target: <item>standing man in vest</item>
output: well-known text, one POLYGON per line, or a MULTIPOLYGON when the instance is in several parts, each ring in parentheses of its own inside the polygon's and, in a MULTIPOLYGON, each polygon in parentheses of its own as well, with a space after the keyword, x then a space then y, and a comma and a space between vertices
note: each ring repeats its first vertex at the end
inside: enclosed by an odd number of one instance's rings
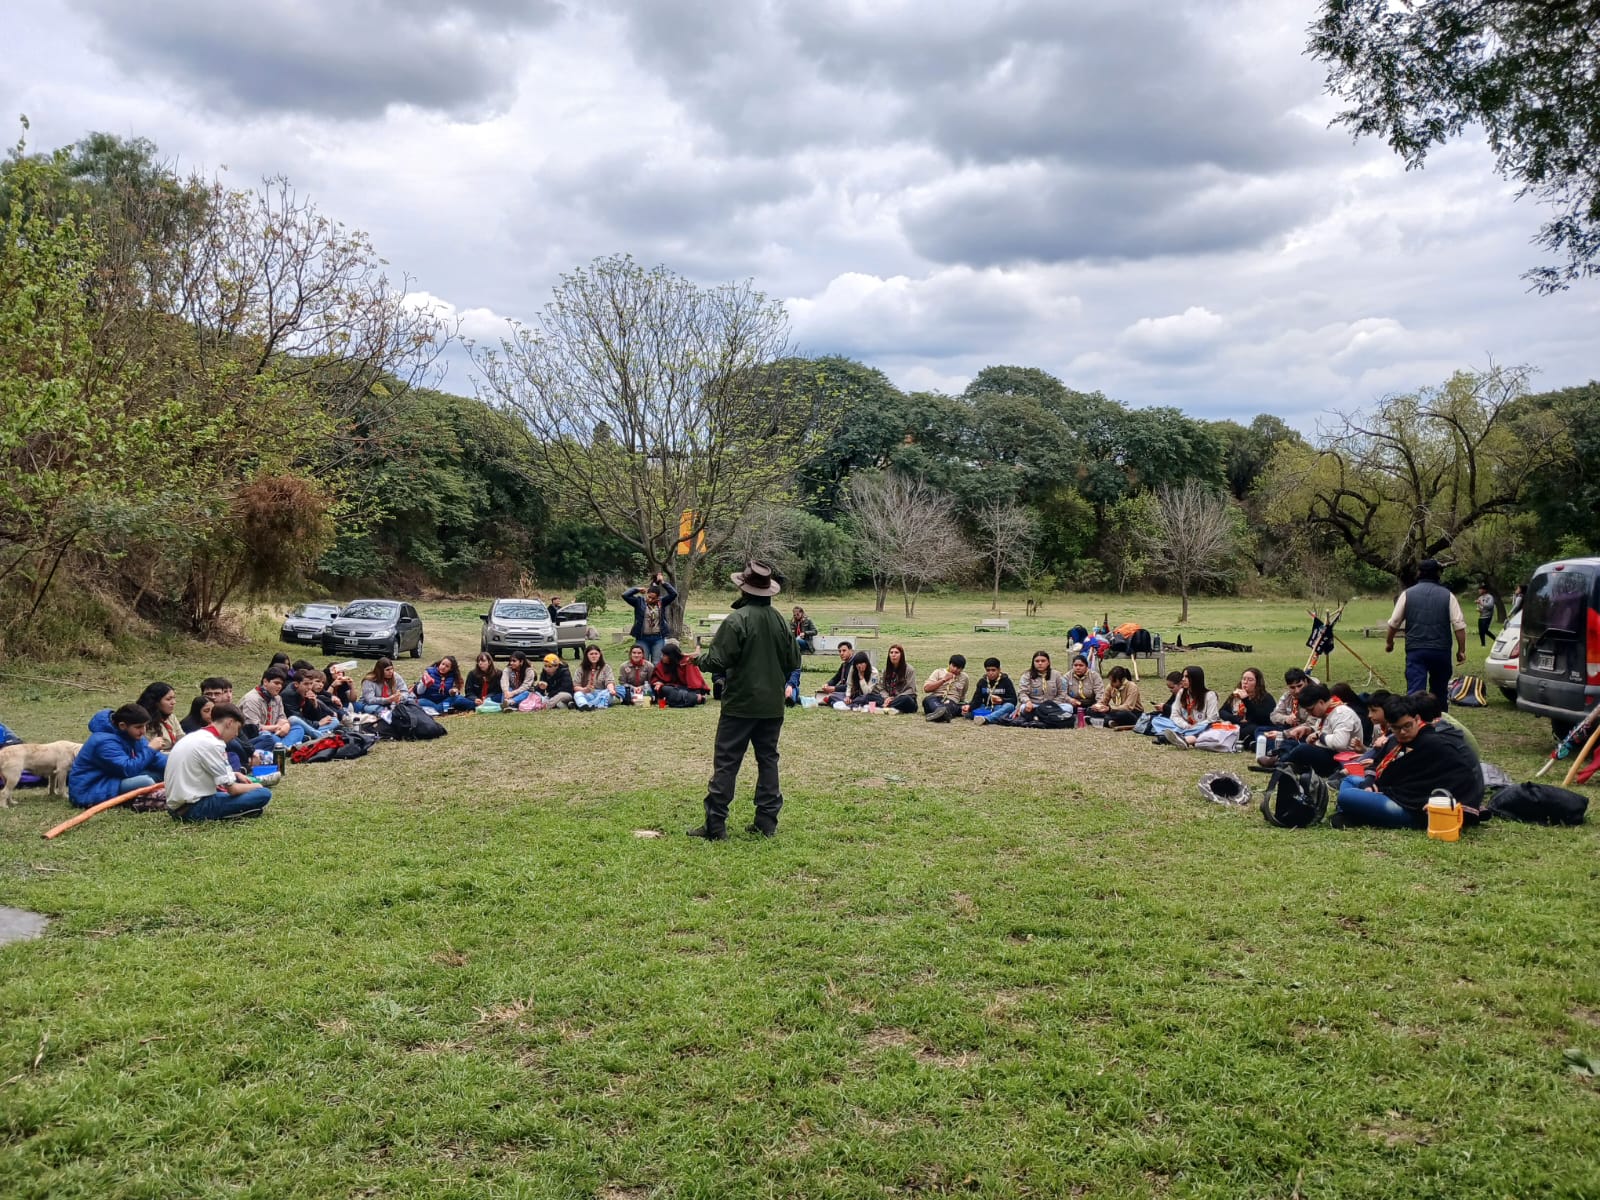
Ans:
POLYGON ((714 747, 714 766, 705 801, 705 823, 688 831, 689 836, 715 840, 726 839, 726 821, 746 747, 754 746, 758 772, 754 802, 757 815, 749 830, 767 837, 775 835, 781 803, 778 744, 784 718, 786 681, 800 665, 800 651, 787 621, 772 607, 771 600, 782 589, 768 565, 751 560, 745 570, 730 576, 742 593, 706 651, 695 656, 703 673, 727 676, 714 747))
POLYGON ((1456 663, 1466 663, 1466 624, 1458 599, 1440 583, 1441 566, 1430 557, 1419 564, 1419 581, 1400 594, 1387 625, 1386 652, 1392 653, 1397 630, 1404 626, 1406 642, 1405 669, 1408 693, 1431 692, 1439 701, 1442 709, 1448 709, 1448 686, 1452 670, 1450 652, 1452 633, 1457 647, 1456 663))

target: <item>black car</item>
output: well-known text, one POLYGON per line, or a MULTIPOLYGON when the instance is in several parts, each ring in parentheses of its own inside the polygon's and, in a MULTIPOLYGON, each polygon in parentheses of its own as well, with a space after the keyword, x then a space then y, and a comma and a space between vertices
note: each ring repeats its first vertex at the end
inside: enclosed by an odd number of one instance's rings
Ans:
POLYGON ((1536 568, 1527 585, 1522 610, 1520 667, 1516 681, 1517 708, 1550 719, 1557 736, 1563 736, 1600 703, 1600 556, 1549 562, 1536 568))
POLYGON ((291 643, 318 644, 324 631, 331 622, 339 617, 341 612, 340 606, 333 602, 313 602, 300 605, 287 613, 280 629, 280 641, 291 643))
POLYGON ((345 607, 341 615, 326 627, 321 636, 322 652, 328 656, 348 654, 396 658, 405 650, 414 658, 420 658, 424 641, 423 622, 413 605, 395 600, 364 599, 354 601, 345 607))

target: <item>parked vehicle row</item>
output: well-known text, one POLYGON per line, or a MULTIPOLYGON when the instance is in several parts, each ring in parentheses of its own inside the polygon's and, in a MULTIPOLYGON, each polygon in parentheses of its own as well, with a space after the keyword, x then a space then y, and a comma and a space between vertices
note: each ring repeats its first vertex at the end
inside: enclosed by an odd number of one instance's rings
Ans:
MULTIPOLYGON (((285 614, 279 640, 293 644, 318 645, 324 655, 360 655, 395 658, 406 652, 419 659, 425 642, 424 622, 412 603, 391 599, 358 599, 343 606, 331 601, 307 602, 285 614)), ((589 635, 587 604, 571 603, 552 613, 545 601, 535 598, 504 598, 495 600, 487 613, 482 614, 481 649, 501 657, 519 649, 533 657, 570 652, 579 658, 589 635)))

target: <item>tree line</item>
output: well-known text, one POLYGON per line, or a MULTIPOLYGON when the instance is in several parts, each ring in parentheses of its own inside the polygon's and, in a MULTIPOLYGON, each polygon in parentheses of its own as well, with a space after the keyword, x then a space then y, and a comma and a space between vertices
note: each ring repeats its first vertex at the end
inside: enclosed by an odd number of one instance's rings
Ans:
POLYGON ((326 216, 281 179, 239 190, 172 170, 148 141, 95 134, 48 154, 16 146, 0 167, 0 641, 11 650, 91 647, 134 627, 218 634, 234 601, 291 590, 493 591, 638 579, 661 570, 686 598, 750 556, 771 559, 803 594, 870 586, 881 610, 894 595, 910 616, 925 590, 958 582, 1028 591, 1168 589, 1180 596, 1244 587, 1331 598, 1408 583, 1416 559, 1433 554, 1504 592, 1539 557, 1594 549, 1597 385, 1534 394, 1527 368, 1474 370, 1340 417, 1309 440, 1271 412, 1247 422, 1200 420, 1172 407, 1134 408, 1031 367, 991 365, 958 395, 903 391, 870 364, 795 353, 783 307, 746 282, 706 287, 616 255, 563 275, 543 309, 492 345, 470 345, 479 383, 473 397, 430 389, 432 367, 457 331, 409 297, 364 236, 326 216))

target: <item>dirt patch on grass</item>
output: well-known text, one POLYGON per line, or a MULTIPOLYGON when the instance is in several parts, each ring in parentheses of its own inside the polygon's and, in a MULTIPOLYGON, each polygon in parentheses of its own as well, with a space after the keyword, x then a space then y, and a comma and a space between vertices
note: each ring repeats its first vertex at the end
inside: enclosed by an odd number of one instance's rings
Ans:
POLYGON ((1600 1029, 1600 1011, 1583 1005, 1577 1005, 1568 1010, 1568 1016, 1574 1021, 1600 1029))
POLYGON ((1391 1109, 1382 1119, 1363 1123, 1359 1128, 1361 1132, 1391 1148, 1403 1146, 1425 1146, 1431 1142, 1432 1129, 1423 1123, 1407 1117, 1391 1109))

